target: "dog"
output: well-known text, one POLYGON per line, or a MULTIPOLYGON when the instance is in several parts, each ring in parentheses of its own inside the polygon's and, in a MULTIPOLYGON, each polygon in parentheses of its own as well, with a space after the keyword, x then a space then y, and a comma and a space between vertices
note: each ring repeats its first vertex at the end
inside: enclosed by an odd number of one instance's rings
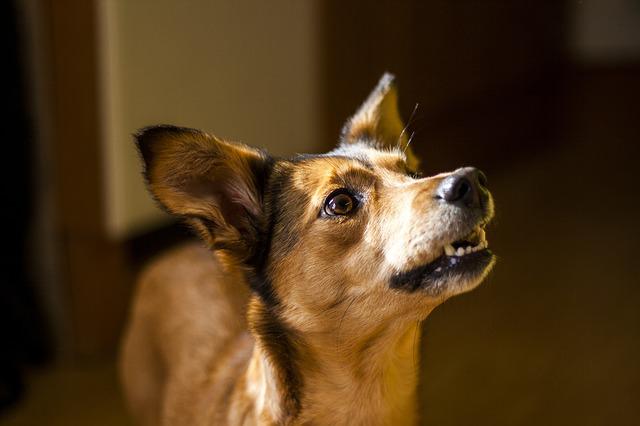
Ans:
POLYGON ((495 263, 483 231, 493 215, 493 203, 484 174, 471 166, 429 177, 421 177, 398 110, 394 76, 386 73, 360 108, 345 124, 335 149, 325 154, 274 158, 265 151, 225 141, 198 130, 165 125, 144 128, 135 135, 149 191, 163 208, 187 222, 205 242, 177 247, 148 266, 141 275, 121 354, 121 376, 127 401, 136 420, 143 425, 341 425, 401 425, 417 423, 417 365, 415 352, 419 325, 434 308, 452 296, 472 290, 482 282, 495 263))

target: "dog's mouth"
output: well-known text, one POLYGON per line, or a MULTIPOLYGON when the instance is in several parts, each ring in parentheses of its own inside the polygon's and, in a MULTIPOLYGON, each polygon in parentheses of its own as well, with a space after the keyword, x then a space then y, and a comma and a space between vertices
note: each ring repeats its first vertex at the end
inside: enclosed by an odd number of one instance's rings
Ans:
POLYGON ((445 245, 443 249, 445 256, 453 256, 460 257, 483 250, 488 249, 488 242, 486 238, 486 234, 483 227, 477 226, 473 231, 463 238, 452 242, 445 245))
POLYGON ((421 288, 425 289, 434 288, 442 289, 442 284, 452 279, 458 279, 469 280, 482 275, 493 262, 494 254, 489 250, 485 231, 482 226, 476 226, 473 230, 462 238, 451 241, 443 246, 441 255, 429 263, 398 274, 394 275, 391 281, 391 287, 410 291, 414 291, 421 288))

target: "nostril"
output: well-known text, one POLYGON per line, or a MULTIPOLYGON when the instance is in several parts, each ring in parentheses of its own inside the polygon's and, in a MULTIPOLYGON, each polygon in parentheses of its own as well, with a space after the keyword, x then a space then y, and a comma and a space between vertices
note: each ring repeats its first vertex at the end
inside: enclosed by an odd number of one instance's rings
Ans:
POLYGON ((471 183, 465 178, 460 178, 454 187, 453 196, 446 201, 455 201, 463 199, 468 194, 472 191, 471 183))
POLYGON ((443 199, 449 203, 455 203, 466 198, 468 198, 473 191, 473 187, 471 182, 466 176, 456 175, 452 175, 445 179, 440 186, 437 194, 439 198, 443 199))

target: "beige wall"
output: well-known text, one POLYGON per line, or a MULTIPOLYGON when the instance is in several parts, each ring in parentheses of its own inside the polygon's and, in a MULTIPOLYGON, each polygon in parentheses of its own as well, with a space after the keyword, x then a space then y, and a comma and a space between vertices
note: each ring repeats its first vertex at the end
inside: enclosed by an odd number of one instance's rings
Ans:
POLYGON ((571 2, 574 29, 571 42, 574 55, 580 60, 588 62, 619 62, 640 59, 640 0, 584 0, 571 2))
POLYGON ((196 0, 182 1, 160 0, 99 0, 98 19, 100 30, 102 119, 107 203, 107 226, 111 235, 118 238, 151 228, 166 219, 153 203, 143 187, 138 159, 133 148, 131 134, 138 128, 152 124, 167 123, 200 128, 224 138, 265 147, 279 155, 313 151, 322 144, 318 137, 318 43, 314 17, 317 1, 275 0, 266 1, 254 0, 196 0))

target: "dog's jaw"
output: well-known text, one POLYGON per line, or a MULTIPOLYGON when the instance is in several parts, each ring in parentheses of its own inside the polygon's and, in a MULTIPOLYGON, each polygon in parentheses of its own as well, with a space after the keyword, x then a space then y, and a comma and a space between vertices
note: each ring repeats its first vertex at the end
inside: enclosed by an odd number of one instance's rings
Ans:
POLYGON ((421 292, 433 297, 446 298, 472 290, 481 283, 490 271, 495 263, 495 257, 489 249, 483 249, 478 251, 460 256, 455 255, 451 256, 443 255, 430 263, 393 275, 390 282, 390 287, 409 292, 421 292))
POLYGON ((484 228, 478 225, 472 232, 463 237, 450 239, 443 246, 439 245, 433 250, 437 255, 430 254, 428 262, 423 262, 409 268, 393 274, 390 280, 391 288, 412 292, 419 291, 433 297, 441 297, 445 298, 472 290, 480 284, 495 264, 495 257, 488 247, 488 242, 485 236, 484 228))

